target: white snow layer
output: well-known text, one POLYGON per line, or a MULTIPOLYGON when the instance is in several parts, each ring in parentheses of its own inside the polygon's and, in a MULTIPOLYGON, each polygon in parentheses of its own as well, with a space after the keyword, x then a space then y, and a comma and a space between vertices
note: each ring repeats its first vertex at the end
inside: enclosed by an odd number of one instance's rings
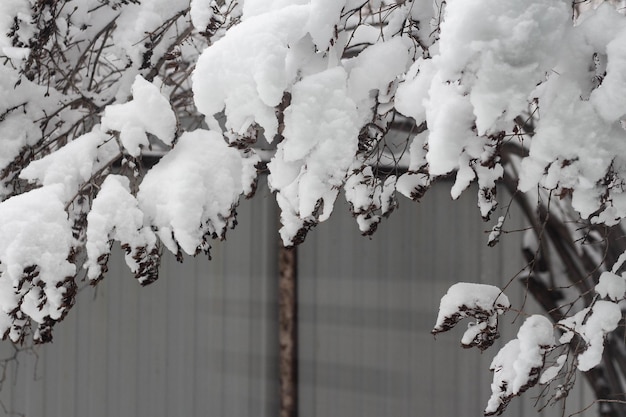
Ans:
POLYGON ((70 201, 76 194, 81 184, 89 181, 94 172, 104 167, 119 155, 119 149, 116 143, 105 134, 96 127, 93 131, 76 138, 58 150, 38 160, 31 162, 20 174, 20 178, 43 185, 63 184, 64 188, 64 201, 70 201))
POLYGON ((278 145, 277 152, 268 165, 270 172, 268 182, 272 190, 278 191, 277 200, 280 206, 282 223, 281 236, 286 245, 291 245, 295 236, 303 227, 304 223, 327 219, 332 210, 339 188, 344 182, 347 170, 350 166, 356 153, 358 132, 356 104, 347 95, 347 74, 343 68, 337 67, 306 77, 293 86, 291 105, 285 110, 285 140, 278 145))
MULTIPOLYGON (((64 312, 63 300, 66 288, 59 284, 75 274, 75 266, 67 260, 74 244, 71 225, 64 207, 63 197, 64 191, 63 186, 57 184, 36 189, 8 199, 0 204, 0 334, 5 334, 13 323, 9 313, 20 310, 38 323, 43 323, 47 317, 54 319, 60 318, 64 312), (24 278, 29 274, 24 271, 32 270, 29 279, 24 278)), ((9 334, 12 340, 19 338, 22 333, 13 327, 9 334)))
POLYGON ((501 412, 512 397, 521 393, 536 383, 539 379, 539 372, 543 368, 546 352, 555 344, 553 325, 547 317, 539 315, 534 315, 527 318, 519 330, 516 338, 506 344, 493 359, 490 368, 493 372, 492 395, 485 410, 485 415, 491 415, 501 412))
POLYGON ((564 333, 559 340, 562 343, 569 343, 575 334, 580 336, 586 344, 585 349, 577 358, 578 362, 577 368, 584 372, 598 365, 602 358, 605 336, 616 328, 622 316, 621 310, 617 303, 607 301, 597 301, 592 307, 586 308, 577 313, 573 316, 561 320, 558 324, 564 333))
POLYGON ((206 130, 196 130, 182 135, 174 148, 167 154, 145 175, 137 195, 139 206, 147 218, 145 222, 155 228, 160 239, 171 252, 178 253, 178 246, 188 254, 194 255, 199 250, 208 250, 205 237, 222 237, 232 222, 233 212, 242 194, 251 194, 256 176, 255 164, 260 160, 256 155, 246 157, 237 150, 228 146, 220 133, 206 130))
POLYGON ((132 272, 137 272, 138 266, 132 256, 134 248, 148 248, 147 252, 156 245, 156 237, 150 228, 146 226, 143 212, 139 209, 137 200, 130 192, 129 182, 128 178, 117 175, 109 175, 102 184, 98 193, 92 204, 92 208, 87 217, 86 243, 87 259, 84 266, 88 271, 88 278, 92 280, 100 278, 102 274, 101 257, 110 255, 111 242, 117 241, 124 245, 129 245, 126 255, 126 262, 132 272))
POLYGON ((150 146, 146 133, 153 134, 166 144, 171 145, 176 131, 176 117, 167 98, 161 94, 158 87, 147 81, 142 76, 137 75, 131 89, 134 99, 124 104, 115 104, 107 106, 101 121, 103 131, 111 130, 119 131, 120 141, 129 154, 135 157, 139 156, 141 149, 150 146))
POLYGON ((618 275, 608 271, 604 271, 599 278, 599 283, 595 286, 595 290, 601 297, 610 299, 614 301, 618 301, 623 299, 626 292, 626 281, 623 276, 618 275))
POLYGON ((500 288, 492 285, 460 282, 451 286, 441 300, 440 303, 439 311, 434 330, 439 330, 444 328, 444 324, 448 318, 458 315, 462 317, 466 317, 468 311, 474 310, 478 310, 500 315, 510 307, 510 301, 500 288))
POLYGON ((296 78, 296 69, 289 65, 293 53, 288 46, 296 42, 306 34, 306 22, 309 16, 309 6, 294 5, 272 12, 250 17, 228 31, 226 35, 202 53, 198 61, 192 77, 194 98, 198 110, 206 116, 210 127, 217 129, 217 124, 211 120, 215 114, 224 110, 226 117, 226 129, 242 135, 255 121, 263 128, 266 139, 271 141, 277 132, 278 126, 274 109, 281 102, 284 92, 296 78))

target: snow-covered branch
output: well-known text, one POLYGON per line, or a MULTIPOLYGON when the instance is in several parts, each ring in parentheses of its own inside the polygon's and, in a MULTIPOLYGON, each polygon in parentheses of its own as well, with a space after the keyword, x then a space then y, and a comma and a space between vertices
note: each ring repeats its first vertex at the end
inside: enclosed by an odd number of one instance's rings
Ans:
MULTIPOLYGON (((624 295, 622 220, 626 215, 626 18, 614 2, 547 0, 412 1, 364 0, 50 0, 7 0, 0 3, 0 333, 17 342, 32 334, 36 341, 50 341, 52 328, 73 306, 77 280, 85 278, 94 283, 105 276, 110 248, 117 241, 125 251, 127 265, 143 285, 156 280, 161 251, 192 255, 209 251, 212 239, 223 239, 235 222, 239 198, 252 196, 262 169, 281 209, 281 237, 286 247, 303 242, 308 232, 331 215, 337 198, 346 198, 362 234, 371 235, 385 216, 391 215, 401 196, 419 201, 438 178, 451 177, 450 196, 455 199, 476 182, 478 215, 488 221, 498 207, 497 185, 504 184, 530 224, 523 250, 529 264, 521 278, 552 320, 531 315, 493 361, 494 388, 486 413, 500 413, 511 399, 537 382, 549 383, 566 369, 586 370, 599 398, 605 398, 607 379, 619 391, 626 371, 601 358, 605 343, 617 343, 624 295), (563 345, 570 368, 559 355, 550 369, 546 358, 563 345), (146 165, 147 156, 158 156, 158 162, 146 165), (555 343, 552 325, 563 335, 555 343)), ((445 331, 467 316, 476 321, 464 334, 461 344, 487 349, 498 336, 498 317, 512 307, 501 289, 486 285, 458 284, 445 295, 434 333, 445 331)), ((491 227, 488 245, 494 245, 508 234, 506 210, 491 227)))

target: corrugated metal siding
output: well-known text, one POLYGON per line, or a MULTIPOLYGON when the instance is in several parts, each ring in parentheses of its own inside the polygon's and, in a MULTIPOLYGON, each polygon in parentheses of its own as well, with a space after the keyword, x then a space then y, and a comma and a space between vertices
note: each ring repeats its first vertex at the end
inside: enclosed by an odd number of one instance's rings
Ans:
MULTIPOLYGON (((131 276, 119 255, 111 262, 109 274, 95 289, 88 287, 81 292, 77 304, 66 320, 56 327, 53 344, 36 348, 37 357, 27 352, 20 354, 19 363, 10 363, 8 377, 0 396, 7 409, 32 417, 75 417, 256 416, 276 416, 278 407, 277 332, 277 292, 275 287, 277 242, 277 219, 273 201, 261 195, 252 202, 243 202, 239 209, 239 222, 246 225, 229 232, 227 242, 215 245, 212 251, 213 260, 187 258, 184 264, 178 264, 172 256, 164 256, 161 279, 142 289, 131 276)), ((11 353, 11 346, 3 344, 1 358, 11 353)))
MULTIPOLYGON (((141 289, 131 277, 119 258, 112 263, 109 275, 95 290, 88 288, 82 292, 77 306, 56 330, 54 344, 19 354, 19 363, 11 362, 0 397, 7 408, 30 417, 67 416, 133 416, 144 417, 177 416, 278 416, 276 232, 276 207, 266 190, 261 190, 252 203, 242 202, 238 228, 229 234, 228 241, 213 248, 213 261, 187 259, 183 265, 166 256, 160 281, 141 289)), ((339 204, 332 219, 316 228, 299 249, 299 340, 300 417, 430 416, 437 417, 480 416, 489 394, 489 364, 496 350, 483 354, 459 348, 460 331, 442 335, 435 341, 430 334, 440 298, 454 281, 476 281, 503 284, 521 268, 518 236, 508 234, 497 248, 486 248, 485 224, 480 221, 473 194, 451 204, 447 187, 434 187, 420 205, 402 201, 402 207, 382 224, 373 239, 362 238, 343 204, 339 204)), ((513 400, 508 416, 536 415, 529 401, 513 400)), ((516 282, 509 291, 516 305, 521 305, 522 293, 516 282)), ((505 341, 515 334, 518 324, 506 326, 505 341)), ((10 345, 1 346, 4 357, 11 354, 10 345)), ((577 409, 589 398, 574 404, 577 409)))
MULTIPOLYGON (((482 354, 477 350, 463 350, 460 346, 461 329, 433 338, 430 333, 435 322, 440 298, 453 283, 460 281, 491 283, 504 287, 523 267, 521 252, 521 234, 507 234, 495 248, 488 248, 486 230, 494 223, 486 224, 480 220, 474 192, 468 191, 457 201, 451 204, 448 186, 433 187, 419 205, 404 201, 399 211, 382 223, 372 240, 360 238, 355 224, 339 213, 347 211, 338 206, 332 218, 309 235, 299 252, 300 314, 300 417, 343 416, 375 417, 380 416, 481 416, 490 394, 491 373, 487 370, 496 351, 495 347, 482 354)), ((531 397, 532 390, 525 400, 514 399, 507 412, 507 416, 537 415, 531 397)), ((504 320, 502 344, 514 337, 521 322, 521 317, 513 324, 514 314, 509 314, 504 320)), ((578 411, 591 400, 581 383, 569 407, 578 411)), ((507 290, 514 306, 522 307, 524 297, 521 285, 513 281, 507 290)), ((504 227, 509 230, 520 229, 519 215, 514 212, 504 227)), ((561 409, 551 408, 542 415, 561 415, 561 409)), ((507 196, 501 196, 502 205, 508 204, 507 196)))

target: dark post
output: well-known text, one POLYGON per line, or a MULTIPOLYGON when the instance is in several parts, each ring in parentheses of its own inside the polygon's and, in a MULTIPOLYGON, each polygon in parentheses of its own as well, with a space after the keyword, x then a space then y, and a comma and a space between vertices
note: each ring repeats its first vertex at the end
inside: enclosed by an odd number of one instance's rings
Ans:
POLYGON ((279 250, 279 331, 280 357, 280 417, 297 417, 298 404, 297 399, 297 384, 298 378, 297 369, 297 248, 285 248, 281 242, 279 250))

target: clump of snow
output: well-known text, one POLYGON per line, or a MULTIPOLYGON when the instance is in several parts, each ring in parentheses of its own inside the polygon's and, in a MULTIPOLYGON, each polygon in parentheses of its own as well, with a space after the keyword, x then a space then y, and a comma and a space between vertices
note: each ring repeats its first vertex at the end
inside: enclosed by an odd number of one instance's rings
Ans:
MULTIPOLYGON (((116 30, 112 32, 112 39, 119 57, 127 56, 131 61, 133 68, 148 67, 151 63, 151 56, 161 56, 170 43, 166 42, 160 42, 156 45, 152 45, 150 37, 146 34, 157 33, 159 29, 167 20, 178 13, 183 13, 190 5, 189 0, 149 0, 125 5, 118 14, 116 21, 116 30)), ((88 16, 92 14, 101 18, 104 16, 93 13, 87 13, 88 16)))
POLYGON ((365 167, 352 169, 344 186, 346 200, 350 205, 351 212, 356 216, 361 233, 365 235, 370 235, 375 231, 383 216, 387 216, 397 205, 395 198, 395 194, 397 178, 391 174, 384 180, 377 178, 374 174, 370 165, 365 167))
POLYGON ((367 48, 355 58, 345 63, 345 67, 349 71, 348 86, 348 93, 358 106, 360 123, 365 124, 371 116, 371 109, 374 105, 374 99, 371 93, 375 90, 379 92, 379 101, 384 102, 391 83, 407 70, 410 62, 410 57, 409 53, 411 45, 405 38, 395 37, 386 42, 377 43, 367 48))
POLYGON ((311 2, 308 0, 244 0, 242 8, 242 19, 245 20, 266 13, 271 13, 293 5, 305 5, 311 2))
POLYGON ((74 247, 71 225, 64 208, 63 195, 63 185, 52 185, 33 190, 8 199, 0 204, 0 334, 9 336, 14 342, 24 336, 23 329, 28 317, 36 322, 42 330, 46 329, 49 320, 57 320, 62 317, 73 302, 73 293, 65 284, 75 273, 75 266, 67 260, 74 247))
MULTIPOLYGON (((264 129, 266 139, 271 141, 277 132, 278 124, 274 109, 281 102, 284 92, 297 76, 297 68, 290 68, 288 63, 292 54, 288 45, 294 44, 306 34, 306 24, 310 10, 308 5, 293 5, 276 11, 261 14, 246 19, 229 30, 226 35, 204 51, 199 58, 192 77, 194 98, 198 110, 206 116, 210 127, 217 129, 217 122, 210 120, 218 113, 224 110, 226 117, 226 129, 242 135, 255 121, 264 129)), ((244 17, 247 10, 247 1, 244 5, 244 17)))
POLYGON ((285 128, 283 133, 285 140, 279 144, 276 153, 268 165, 270 173, 268 180, 271 189, 278 192, 277 199, 281 209, 281 220, 283 225, 281 235, 285 245, 292 245, 296 236, 303 228, 305 224, 325 220, 330 214, 339 189, 345 181, 347 170, 351 165, 357 150, 358 131, 356 105, 348 96, 346 83, 347 75, 343 68, 335 67, 320 73, 305 77, 293 86, 291 104, 285 111, 285 128))
POLYGON ((493 227, 488 237, 488 246, 492 247, 496 245, 498 242, 500 238, 501 233, 505 218, 504 216, 500 216, 498 219, 497 223, 493 227))
POLYGON ((485 415, 501 414, 513 397, 522 393, 539 382, 539 374, 544 365, 546 352, 554 346, 554 332, 553 325, 547 317, 539 315, 534 315, 527 318, 519 330, 516 338, 507 343, 494 358, 489 368, 494 372, 493 381, 491 385, 492 393, 485 411, 485 415))
POLYGON ((20 172, 20 178, 43 185, 63 184, 64 188, 64 200, 69 201, 75 196, 81 184, 89 181, 94 172, 104 167, 119 155, 119 148, 115 142, 110 140, 109 136, 101 132, 97 127, 93 131, 78 137, 53 153, 32 162, 20 172))
POLYGON ((558 323, 559 326, 564 332, 560 339, 560 343, 569 343, 575 335, 580 336, 586 344, 585 349, 582 353, 577 356, 578 363, 577 365, 578 369, 584 372, 598 365, 601 361, 604 348, 604 342, 605 336, 616 328, 622 318, 622 314, 618 304, 608 301, 598 301, 591 307, 585 308, 573 316, 565 318, 558 323))
POLYGON ((179 246, 188 254, 194 255, 200 250, 209 251, 207 239, 213 237, 223 238, 228 227, 232 225, 235 209, 241 195, 252 194, 257 171, 252 167, 260 160, 256 155, 244 155, 237 150, 227 145, 222 135, 214 131, 196 130, 182 135, 174 148, 167 154, 145 175, 137 195, 139 206, 146 216, 145 222, 154 227, 160 239, 171 252, 178 253, 179 246))
POLYGON ((429 173, 434 176, 447 174, 459 167, 459 159, 467 142, 480 140, 472 130, 474 123, 473 109, 464 87, 455 82, 447 82, 438 74, 433 77, 433 82, 429 90, 429 97, 426 103, 426 118, 429 128, 427 160, 429 164, 429 173), (454 117, 450 117, 453 113, 454 117))
POLYGON ((137 75, 132 87, 133 100, 122 104, 113 104, 106 107, 101 122, 103 131, 111 130, 119 131, 120 140, 125 149, 133 156, 139 156, 141 149, 150 146, 146 133, 151 133, 170 146, 175 137, 177 121, 169 102, 160 92, 157 86, 147 81, 142 76, 137 75))
POLYGON ((190 7, 190 16, 192 23, 197 30, 204 31, 208 27, 211 21, 214 16, 214 8, 218 6, 215 0, 191 0, 190 7))
POLYGON ((345 5, 347 0, 310 0, 311 7, 310 16, 307 23, 307 29, 310 34, 313 41, 320 50, 326 50, 330 45, 331 41, 335 36, 335 27, 339 25, 340 17, 342 11, 345 5))
POLYGON ((419 200, 429 187, 431 183, 431 177, 428 171, 428 164, 426 160, 426 153, 427 155, 426 145, 428 138, 428 131, 426 130, 416 135, 411 141, 409 149, 409 164, 407 173, 400 176, 396 184, 396 190, 407 197, 413 200, 419 200))
POLYGON ((118 175, 109 175, 102 184, 98 193, 92 204, 92 208, 87 217, 86 245, 87 259, 84 266, 88 271, 88 279, 93 280, 100 279, 105 271, 103 266, 108 258, 113 240, 120 242, 126 253, 126 262, 132 272, 138 275, 139 280, 143 283, 150 280, 149 272, 154 272, 145 269, 146 257, 154 256, 157 251, 156 246, 156 237, 150 228, 145 225, 143 212, 139 209, 137 200, 130 192, 129 179, 118 175))
POLYGON ((502 314, 511 306, 508 298, 499 287, 485 284, 465 283, 457 283, 450 287, 445 295, 441 298, 438 316, 432 334, 437 334, 452 329, 462 318, 471 317, 476 318, 476 323, 472 323, 466 331, 462 339, 462 346, 467 347, 477 346, 481 350, 488 348, 499 336, 497 329, 498 315, 502 314))
POLYGON ((601 297, 610 299, 616 301, 623 299, 626 292, 626 280, 621 276, 605 270, 601 275, 599 279, 599 283, 595 286, 595 290, 601 297))
POLYGON ((512 0, 485 0, 477 2, 456 1, 447 2, 444 20, 441 25, 440 50, 439 56, 442 81, 461 79, 463 84, 472 86, 470 99, 475 117, 477 131, 480 135, 499 130, 496 124, 501 119, 512 119, 527 108, 528 96, 538 83, 545 78, 545 74, 555 63, 555 57, 561 46, 566 27, 570 22, 570 12, 565 3, 559 0, 534 0, 523 2, 512 0))
POLYGON ((411 66, 406 73, 404 81, 398 86, 395 98, 395 103, 396 109, 405 116, 412 117, 419 125, 426 120, 426 99, 432 82, 437 69, 433 59, 424 59, 420 56, 411 66))
POLYGON ((623 93, 626 88, 626 75, 624 71, 626 63, 626 29, 625 27, 607 44, 606 49, 607 58, 606 75, 603 80, 601 85, 591 94, 590 100, 598 113, 603 119, 609 122, 619 122, 626 114, 626 97, 623 93))

